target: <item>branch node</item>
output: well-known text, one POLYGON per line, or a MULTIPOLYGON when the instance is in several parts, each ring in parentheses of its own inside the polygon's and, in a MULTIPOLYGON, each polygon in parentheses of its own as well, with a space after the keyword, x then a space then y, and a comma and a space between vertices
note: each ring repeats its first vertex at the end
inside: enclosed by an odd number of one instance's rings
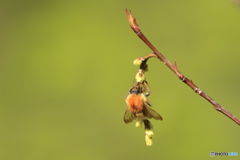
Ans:
POLYGON ((195 88, 194 91, 200 95, 203 91, 199 88, 195 88))
POLYGON ((186 81, 186 77, 184 75, 183 78, 181 79, 184 83, 186 81))
POLYGON ((140 30, 135 34, 139 35, 142 34, 140 30))
POLYGON ((178 67, 177 68, 177 63, 175 59, 174 62, 174 66, 176 69, 176 71, 180 73, 178 67))

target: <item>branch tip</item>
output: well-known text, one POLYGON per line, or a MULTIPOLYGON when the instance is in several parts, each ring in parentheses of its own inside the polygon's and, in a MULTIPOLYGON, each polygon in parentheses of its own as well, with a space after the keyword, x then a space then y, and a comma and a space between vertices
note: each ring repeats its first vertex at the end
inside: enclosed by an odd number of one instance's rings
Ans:
POLYGON ((140 29, 137 23, 135 18, 132 14, 131 10, 130 10, 126 8, 125 11, 128 21, 131 27, 134 31, 136 33, 137 33, 141 30, 140 29))

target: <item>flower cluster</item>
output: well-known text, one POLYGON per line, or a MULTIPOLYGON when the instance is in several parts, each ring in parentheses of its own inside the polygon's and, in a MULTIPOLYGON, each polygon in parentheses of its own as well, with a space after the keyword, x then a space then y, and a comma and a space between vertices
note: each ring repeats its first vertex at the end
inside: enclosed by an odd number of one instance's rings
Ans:
POLYGON ((134 64, 136 65, 140 65, 140 67, 135 77, 135 81, 126 98, 127 108, 127 109, 124 115, 124 121, 125 123, 129 123, 133 121, 133 120, 137 120, 135 126, 137 127, 141 127, 143 123, 144 124, 145 132, 145 138, 146 144, 147 146, 151 146, 153 142, 152 141, 153 135, 154 135, 153 131, 153 127, 149 120, 150 119, 152 118, 156 120, 162 120, 162 117, 155 111, 151 108, 151 104, 149 100, 150 92, 151 94, 150 89, 144 73, 148 71, 148 66, 146 62, 151 57, 156 57, 156 55, 152 53, 134 60, 134 64))

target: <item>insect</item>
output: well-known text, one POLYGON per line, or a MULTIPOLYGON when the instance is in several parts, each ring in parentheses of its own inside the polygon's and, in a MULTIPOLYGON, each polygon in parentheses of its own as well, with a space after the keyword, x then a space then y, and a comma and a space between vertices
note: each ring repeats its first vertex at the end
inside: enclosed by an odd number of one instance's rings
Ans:
POLYGON ((123 118, 125 123, 129 123, 133 121, 134 120, 141 121, 152 118, 156 120, 162 120, 162 118, 157 112, 150 108, 151 105, 149 99, 148 101, 148 97, 150 93, 149 88, 146 81, 145 81, 141 83, 137 83, 130 89, 129 93, 126 98, 127 108, 123 118))

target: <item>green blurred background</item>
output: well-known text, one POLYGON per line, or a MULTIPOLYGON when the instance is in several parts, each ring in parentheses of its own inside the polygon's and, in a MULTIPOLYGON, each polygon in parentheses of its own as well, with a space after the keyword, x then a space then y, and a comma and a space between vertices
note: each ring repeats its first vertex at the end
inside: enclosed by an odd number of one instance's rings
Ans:
MULTIPOLYGON (((187 160, 202 160, 210 159, 209 151, 224 152, 240 152, 240 130, 239 126, 222 114, 214 110, 211 104, 196 94, 184 84, 165 66, 156 59, 150 59, 149 64, 150 70, 146 75, 152 91, 151 99, 154 109, 164 117, 163 121, 152 121, 155 131, 152 147, 146 147, 144 139, 144 129, 134 128, 134 123, 126 125, 123 121, 123 117, 126 107, 124 98, 132 84, 135 75, 138 68, 131 63, 134 59, 151 52, 147 46, 136 36, 130 28, 124 12, 126 7, 131 9, 143 32, 150 40, 171 62, 177 60, 180 71, 193 81, 219 103, 240 119, 240 90, 240 8, 230 0, 205 0, 199 1, 185 0, 157 1, 117 0, 88 1, 40 0, 5 1, 1 0, 0 5, 0 160, 127 160, 131 159, 172 160, 181 158, 187 160)), ((240 159, 238 155, 230 159, 240 159)), ((230 157, 217 157, 221 159, 227 159, 230 157)))

